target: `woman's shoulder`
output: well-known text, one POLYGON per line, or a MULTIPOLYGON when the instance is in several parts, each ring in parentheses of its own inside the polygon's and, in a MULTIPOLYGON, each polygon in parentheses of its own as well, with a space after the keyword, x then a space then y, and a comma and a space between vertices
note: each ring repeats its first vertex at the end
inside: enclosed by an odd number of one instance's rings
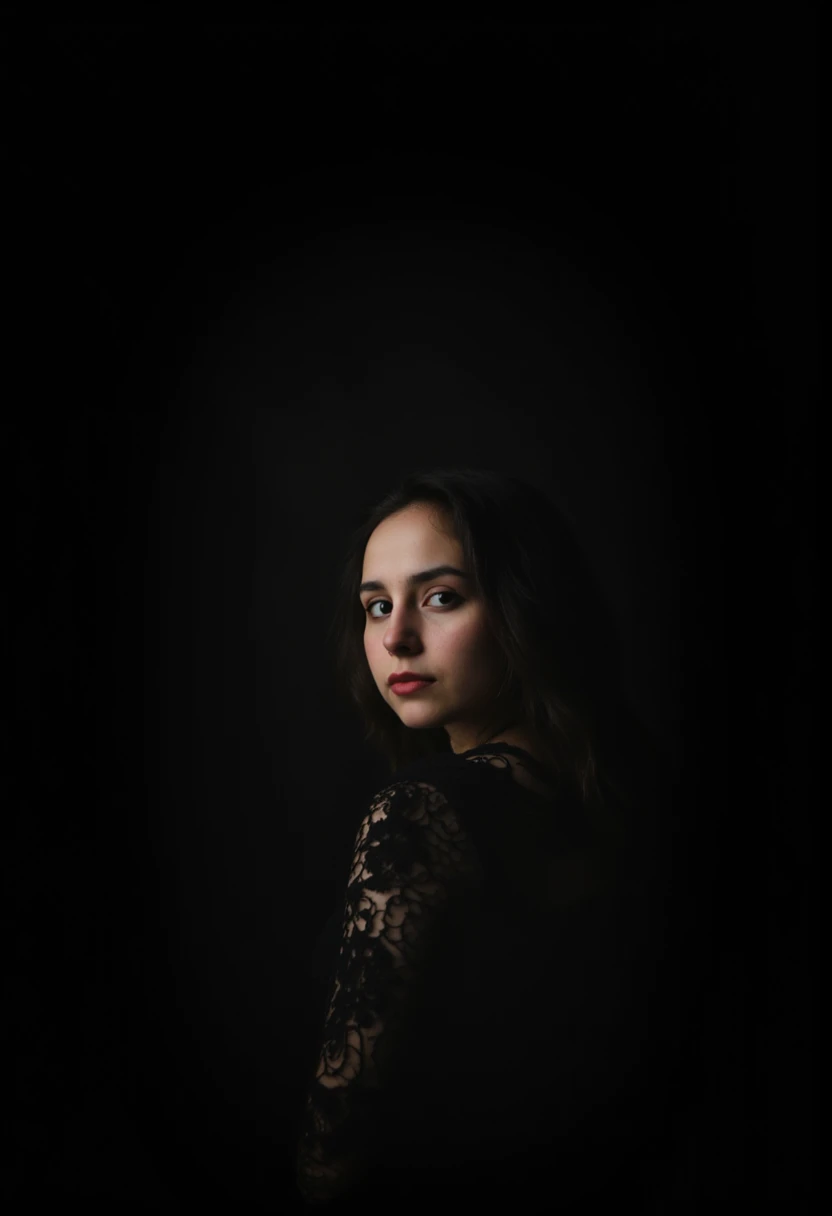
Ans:
POLYGON ((557 851, 580 844, 589 829, 581 809, 567 788, 558 785, 549 772, 523 749, 503 743, 480 746, 461 753, 437 752, 411 760, 391 774, 379 797, 386 798, 395 790, 403 790, 405 801, 419 796, 419 786, 433 803, 446 801, 458 813, 461 823, 470 827, 481 844, 491 843, 503 850, 529 848, 546 852, 557 851))
POLYGON ((480 745, 463 753, 461 758, 476 766, 487 765, 507 773, 515 783, 544 802, 553 803, 563 792, 555 776, 530 746, 503 741, 480 745))

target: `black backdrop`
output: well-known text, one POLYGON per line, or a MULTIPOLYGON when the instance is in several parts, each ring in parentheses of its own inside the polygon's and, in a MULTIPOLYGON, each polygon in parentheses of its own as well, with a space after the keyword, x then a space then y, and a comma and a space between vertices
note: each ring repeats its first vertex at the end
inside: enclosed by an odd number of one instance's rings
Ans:
POLYGON ((12 490, 9 797, 3 852, 12 1092, 9 1127, 15 1212, 76 1195, 89 1211, 264 1210, 292 1196, 292 1138, 323 999, 303 968, 333 902, 363 796, 386 774, 330 695, 325 634, 340 542, 355 512, 413 466, 464 463, 508 468, 542 484, 570 515, 616 611, 628 684, 641 716, 681 758, 715 916, 699 942, 708 963, 702 1010, 690 1012, 696 1087, 681 1092, 674 1153, 657 1179, 656 1211, 811 1210, 813 1155, 814 647, 815 139, 813 18, 752 25, 723 8, 661 6, 626 19, 577 18, 556 24, 18 25, 6 20, 6 482, 12 490))

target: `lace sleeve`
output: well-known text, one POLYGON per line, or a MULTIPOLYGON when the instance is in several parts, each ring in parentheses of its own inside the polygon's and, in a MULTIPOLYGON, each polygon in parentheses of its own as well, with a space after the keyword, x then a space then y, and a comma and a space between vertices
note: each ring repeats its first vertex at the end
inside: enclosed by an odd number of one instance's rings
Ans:
POLYGON ((445 796, 428 782, 399 781, 377 794, 358 830, 347 888, 341 945, 334 967, 329 1007, 325 1015, 320 1055, 301 1115, 297 1163, 297 1185, 307 1203, 322 1203, 350 1189, 370 1171, 384 1124, 385 1097, 395 1071, 397 1031, 429 954, 431 938, 454 884, 475 869, 473 847, 445 796))

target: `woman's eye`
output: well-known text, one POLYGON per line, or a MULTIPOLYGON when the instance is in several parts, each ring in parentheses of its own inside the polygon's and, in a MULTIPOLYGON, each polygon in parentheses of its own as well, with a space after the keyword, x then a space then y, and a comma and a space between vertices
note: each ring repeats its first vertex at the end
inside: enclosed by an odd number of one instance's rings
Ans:
MULTIPOLYGON (((452 601, 458 599, 460 598, 455 592, 447 590, 432 593, 430 597, 428 597, 432 599, 436 596, 450 596, 452 601)), ((442 606, 450 606, 446 604, 447 605, 439 605, 442 606)))
MULTIPOLYGON (((377 614, 372 610, 382 604, 389 604, 390 600, 380 599, 373 601, 367 605, 366 611, 369 616, 374 619, 383 619, 384 616, 390 614, 377 614)), ((461 598, 453 591, 444 590, 432 593, 427 599, 433 599, 438 596, 447 596, 452 597, 452 601, 461 598)), ((441 607, 450 607, 450 605, 438 605, 441 607)))

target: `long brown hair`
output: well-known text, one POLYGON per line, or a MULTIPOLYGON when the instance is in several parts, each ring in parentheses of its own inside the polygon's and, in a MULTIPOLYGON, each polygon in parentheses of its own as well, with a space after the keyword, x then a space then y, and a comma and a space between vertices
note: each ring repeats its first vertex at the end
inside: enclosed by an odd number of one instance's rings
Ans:
POLYGON ((365 740, 386 758, 391 773, 420 756, 452 750, 443 728, 416 730, 406 727, 380 695, 366 659, 363 642, 365 616, 359 593, 365 547, 373 531, 384 519, 414 502, 435 504, 447 511, 475 586, 486 607, 487 618, 504 661, 503 692, 547 768, 575 791, 585 805, 601 807, 611 790, 620 791, 620 700, 616 638, 607 605, 564 517, 542 491, 517 476, 491 470, 458 467, 413 471, 377 503, 363 507, 361 521, 347 539, 330 632, 339 693, 361 715, 365 740))

